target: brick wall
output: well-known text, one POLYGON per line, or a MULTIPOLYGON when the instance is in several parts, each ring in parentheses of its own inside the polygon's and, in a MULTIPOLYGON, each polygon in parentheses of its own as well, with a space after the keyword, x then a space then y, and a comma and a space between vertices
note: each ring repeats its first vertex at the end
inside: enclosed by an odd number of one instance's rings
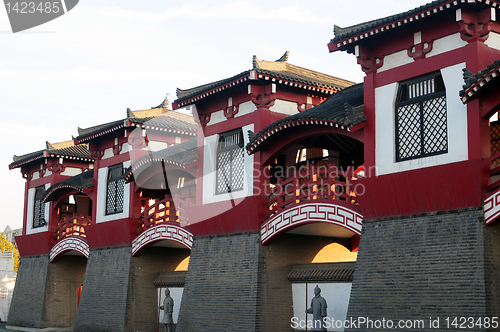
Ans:
POLYGON ((487 310, 487 315, 491 317, 500 317, 500 242, 500 224, 498 224, 490 225, 485 228, 485 244, 484 248, 485 264, 486 298, 487 310))
MULTIPOLYGON (((446 317, 466 316, 484 317, 486 313, 485 304, 485 287, 483 237, 485 228, 482 208, 443 213, 365 221, 363 227, 349 305, 348 317, 368 317, 373 320, 378 319, 423 319, 426 327, 418 331, 436 331, 429 328, 429 317, 441 317, 441 328, 446 317)), ((374 329, 358 328, 352 331, 369 331, 374 329)), ((386 329, 377 329, 377 331, 386 331, 386 329)))
POLYGON ((84 279, 83 288, 75 324, 74 330, 78 332, 95 331, 105 332, 112 331, 125 331, 125 317, 127 301, 127 292, 129 284, 129 280, 131 253, 131 247, 114 247, 116 248, 96 249, 90 250, 90 253, 84 279))
POLYGON ((49 255, 37 256, 21 257, 20 264, 18 271, 16 282, 8 318, 8 325, 13 326, 17 326, 38 328, 42 328, 42 319, 45 296, 45 290, 49 261, 49 255))
POLYGON ((200 237, 194 239, 178 321, 177 332, 207 331, 246 331, 254 331, 256 322, 257 286, 257 278, 260 241, 258 232, 247 234, 235 234, 226 236, 200 237))
POLYGON ((350 239, 339 239, 324 237, 285 234, 268 246, 261 247, 259 266, 259 296, 257 310, 257 322, 256 331, 294 331, 291 327, 291 320, 293 313, 292 286, 286 276, 291 270, 293 264, 311 263, 319 252, 324 248, 335 249, 330 252, 322 252, 322 261, 327 262, 337 261, 338 257, 343 257, 347 260, 352 260, 349 249, 350 239), (330 244, 339 244, 333 246, 330 244))
MULTIPOLYGON (((169 271, 174 271, 183 260, 190 255, 190 250, 186 249, 150 247, 138 257, 133 257, 131 261, 127 303, 126 324, 125 331, 147 332, 156 331, 158 324, 158 304, 157 289, 153 283, 158 276, 160 272, 169 271)), ((175 303, 176 306, 180 306, 180 303, 175 303)))
MULTIPOLYGON (((177 332, 205 331, 291 331, 291 320, 293 316, 292 287, 286 276, 290 271, 293 264, 311 263, 318 252, 326 246, 338 242, 347 253, 350 246, 349 239, 342 240, 331 238, 295 235, 283 235, 270 245, 264 247, 260 245, 260 235, 256 233, 206 237, 195 237, 193 245, 179 317, 177 332)), ((331 253, 331 261, 338 257, 338 247, 330 246, 337 249, 331 253)), ((325 252, 322 260, 327 260, 325 252)))
POLYGON ((78 287, 82 286, 87 263, 87 259, 82 256, 68 255, 70 256, 63 256, 55 263, 49 265, 49 271, 47 280, 45 302, 43 314, 43 321, 42 325, 48 327, 74 327, 78 304, 78 287))

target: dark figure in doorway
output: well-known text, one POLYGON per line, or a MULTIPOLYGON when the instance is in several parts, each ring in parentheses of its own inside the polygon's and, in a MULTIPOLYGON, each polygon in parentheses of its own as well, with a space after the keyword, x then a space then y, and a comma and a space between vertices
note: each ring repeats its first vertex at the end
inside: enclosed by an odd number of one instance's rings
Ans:
POLYGON ((306 314, 313 314, 313 326, 312 331, 328 331, 323 323, 323 319, 327 316, 327 304, 325 299, 321 295, 321 290, 317 285, 314 290, 315 296, 311 301, 311 307, 306 310, 306 314))

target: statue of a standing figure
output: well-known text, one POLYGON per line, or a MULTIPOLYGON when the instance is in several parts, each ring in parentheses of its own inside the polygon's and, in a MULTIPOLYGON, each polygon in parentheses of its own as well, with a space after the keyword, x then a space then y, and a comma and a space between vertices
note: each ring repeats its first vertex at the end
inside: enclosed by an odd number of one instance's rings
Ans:
POLYGON ((311 307, 306 310, 306 314, 313 314, 313 327, 311 331, 327 331, 327 330, 322 320, 327 316, 327 304, 325 299, 321 295, 321 290, 317 284, 314 290, 315 297, 311 301, 311 307))
POLYGON ((165 291, 165 296, 163 304, 160 308, 160 309, 165 311, 164 312, 163 318, 161 322, 162 323, 164 328, 164 332, 173 332, 173 317, 172 317, 174 302, 171 296, 170 295, 170 291, 167 287, 165 291))

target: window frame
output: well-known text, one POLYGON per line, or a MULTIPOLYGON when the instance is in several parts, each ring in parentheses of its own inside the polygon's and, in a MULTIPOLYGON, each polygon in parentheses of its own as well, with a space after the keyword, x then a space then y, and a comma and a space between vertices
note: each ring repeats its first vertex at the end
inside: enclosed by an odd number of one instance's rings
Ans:
POLYGON ((106 182, 106 198, 105 211, 105 215, 112 215, 116 214, 123 213, 124 209, 124 199, 125 193, 124 178, 123 180, 124 174, 124 168, 122 163, 108 167, 108 170, 106 182), (110 189, 114 190, 114 206, 113 211, 110 212, 108 207, 110 203, 109 201, 110 197, 110 189), (117 201, 119 187, 118 189, 117 185, 121 181, 122 182, 121 187, 122 192, 121 207, 118 199, 117 201), (122 173, 118 176, 112 176, 114 170, 120 169, 122 173), (110 187, 113 183, 115 185, 114 189, 110 187))
POLYGON ((242 127, 233 130, 218 134, 216 157, 216 165, 215 194, 218 195, 225 194, 244 190, 244 167, 245 169, 244 160, 244 140, 242 127), (220 183, 222 174, 221 163, 221 154, 232 151, 234 153, 241 153, 241 160, 243 169, 242 172, 241 186, 235 188, 234 185, 236 179, 233 177, 235 164, 234 162, 234 157, 229 164, 229 177, 225 189, 219 189, 220 183), (238 140, 233 142, 225 142, 225 139, 238 134, 238 140))
POLYGON ((45 219, 45 204, 43 201, 43 197, 45 193, 45 185, 34 187, 33 213, 32 229, 43 227, 47 225, 47 221, 45 219), (39 203, 37 206, 37 201, 39 203))
POLYGON ((434 156, 448 153, 449 146, 447 101, 446 96, 446 87, 441 73, 439 71, 407 80, 399 83, 396 98, 394 111, 395 135, 395 156, 396 162, 400 162, 434 156), (399 111, 401 108, 413 104, 418 104, 418 125, 420 145, 418 154, 404 157, 401 157, 402 148, 401 144, 400 127, 399 119, 401 115, 399 111), (425 110, 424 103, 428 101, 440 99, 439 98, 444 97, 444 110, 440 109, 444 114, 444 125, 439 134, 443 135, 445 143, 445 147, 439 150, 429 152, 425 153, 425 146, 431 138, 427 138, 425 128, 427 123, 437 122, 433 118, 426 123, 424 113, 425 110), (417 87, 417 93, 413 89, 413 94, 419 94, 413 97, 409 96, 408 88, 417 83, 428 81, 433 78, 434 92, 424 93, 421 94, 417 87), (406 95, 404 95, 404 89, 406 89, 406 95), (407 98, 404 100, 400 99, 407 98))

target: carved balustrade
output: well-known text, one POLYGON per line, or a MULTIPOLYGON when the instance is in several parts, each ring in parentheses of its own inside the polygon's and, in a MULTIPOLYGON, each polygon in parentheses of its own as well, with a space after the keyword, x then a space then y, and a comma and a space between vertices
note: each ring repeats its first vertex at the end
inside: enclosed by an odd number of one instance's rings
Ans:
POLYGON ((92 224, 90 217, 75 213, 71 216, 65 218, 59 222, 57 230, 55 231, 54 242, 56 244, 65 238, 72 236, 76 236, 86 238, 85 227, 92 224))
POLYGON ((354 167, 348 167, 345 171, 332 165, 324 165, 320 166, 310 165, 301 165, 295 175, 287 179, 278 179, 277 184, 272 188, 269 197, 269 202, 266 216, 266 220, 283 211, 305 201, 313 200, 334 201, 343 201, 354 205, 358 204, 355 194, 355 188, 356 182, 360 175, 354 173, 354 167))

